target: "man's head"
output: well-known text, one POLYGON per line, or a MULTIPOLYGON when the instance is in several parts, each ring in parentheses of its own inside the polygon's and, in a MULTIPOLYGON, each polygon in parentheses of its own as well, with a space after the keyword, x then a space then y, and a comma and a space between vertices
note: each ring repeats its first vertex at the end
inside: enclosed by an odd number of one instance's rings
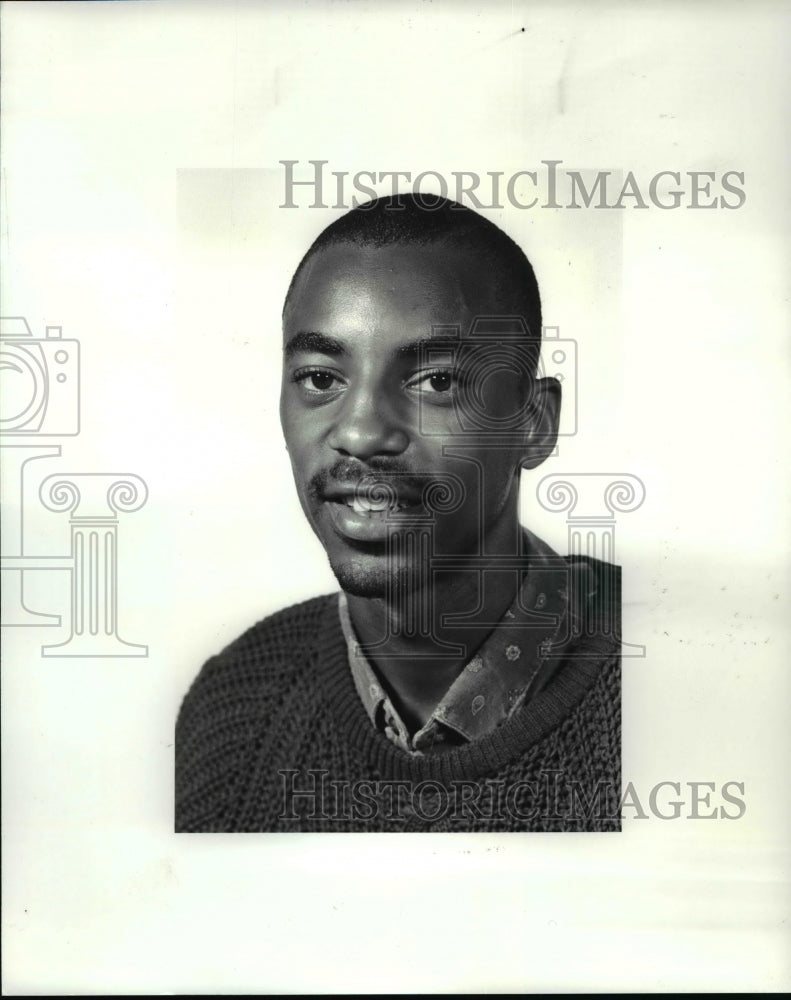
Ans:
POLYGON ((430 557, 496 554, 511 547, 518 513, 519 468, 539 465, 555 444, 560 390, 555 380, 535 379, 541 332, 541 303, 532 267, 516 243, 489 221, 453 201, 401 195, 361 205, 329 226, 312 245, 294 274, 283 311, 284 347, 281 418, 301 503, 344 590, 364 596, 385 597, 389 585, 420 586, 430 557))

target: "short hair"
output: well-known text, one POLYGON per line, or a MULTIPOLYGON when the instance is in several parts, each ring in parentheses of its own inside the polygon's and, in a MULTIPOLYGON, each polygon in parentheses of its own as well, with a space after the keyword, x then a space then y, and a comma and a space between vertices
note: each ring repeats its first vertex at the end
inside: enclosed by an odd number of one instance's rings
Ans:
POLYGON ((415 245, 444 247, 473 252, 492 276, 494 294, 503 314, 521 316, 527 325, 530 338, 540 345, 542 325, 540 293, 532 265, 521 248, 498 226, 466 206, 437 195, 410 193, 378 198, 355 207, 325 228, 311 245, 298 266, 290 283, 283 309, 284 316, 301 273, 313 256, 326 248, 340 244, 378 248, 395 245, 415 245))

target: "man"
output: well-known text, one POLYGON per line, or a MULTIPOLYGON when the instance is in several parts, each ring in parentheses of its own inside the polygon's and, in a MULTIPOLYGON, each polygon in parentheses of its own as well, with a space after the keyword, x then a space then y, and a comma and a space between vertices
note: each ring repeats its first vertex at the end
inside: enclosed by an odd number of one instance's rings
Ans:
POLYGON ((536 375, 541 333, 541 301, 532 266, 511 238, 479 214, 446 199, 399 195, 361 205, 330 225, 311 246, 293 277, 283 311, 282 426, 303 510, 326 552, 342 591, 286 609, 259 623, 204 666, 182 705, 177 727, 177 829, 183 831, 340 830, 619 830, 620 734, 619 576, 616 568, 586 557, 562 558, 518 522, 520 471, 537 467, 555 449, 561 385, 536 375))

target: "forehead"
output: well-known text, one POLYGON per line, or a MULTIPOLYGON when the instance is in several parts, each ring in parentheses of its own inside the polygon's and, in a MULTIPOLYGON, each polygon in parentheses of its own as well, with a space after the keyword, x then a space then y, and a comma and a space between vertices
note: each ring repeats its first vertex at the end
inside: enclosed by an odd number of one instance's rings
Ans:
POLYGON ((309 330, 343 337, 371 330, 387 336, 388 340, 409 339, 417 333, 429 335, 432 324, 466 324, 474 314, 494 312, 490 283, 474 252, 434 246, 391 246, 379 248, 338 245, 320 250, 307 262, 296 283, 284 319, 284 333, 288 335, 297 330, 309 330))

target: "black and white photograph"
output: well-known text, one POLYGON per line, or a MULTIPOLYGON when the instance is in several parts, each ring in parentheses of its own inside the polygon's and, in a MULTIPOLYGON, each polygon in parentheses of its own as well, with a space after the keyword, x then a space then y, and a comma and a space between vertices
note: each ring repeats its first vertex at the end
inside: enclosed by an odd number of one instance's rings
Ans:
POLYGON ((1 3, 0 462, 2 501, 3 992, 12 995, 787 992, 789 985, 789 676, 789 389, 788 6, 780 3, 488 3, 459 0, 61 0, 1 3))
MULTIPOLYGON (((283 310, 283 369, 279 414, 299 500, 340 585, 339 594, 294 605, 261 622, 205 665, 185 701, 176 734, 177 830, 218 832, 278 830, 600 830, 620 828, 620 582, 616 567, 578 549, 564 558, 518 521, 521 471, 537 468, 557 446, 563 381, 538 375, 541 321, 540 291, 530 261, 502 230, 459 202, 419 193, 364 201, 326 228, 307 251, 290 284, 283 310)), ((558 478, 549 484, 550 500, 573 502, 575 486, 558 478)), ((631 484, 613 477, 603 499, 630 491, 631 484)), ((561 361, 561 343, 550 339, 552 355, 561 361)), ((581 536, 596 551, 593 531, 581 536)))

